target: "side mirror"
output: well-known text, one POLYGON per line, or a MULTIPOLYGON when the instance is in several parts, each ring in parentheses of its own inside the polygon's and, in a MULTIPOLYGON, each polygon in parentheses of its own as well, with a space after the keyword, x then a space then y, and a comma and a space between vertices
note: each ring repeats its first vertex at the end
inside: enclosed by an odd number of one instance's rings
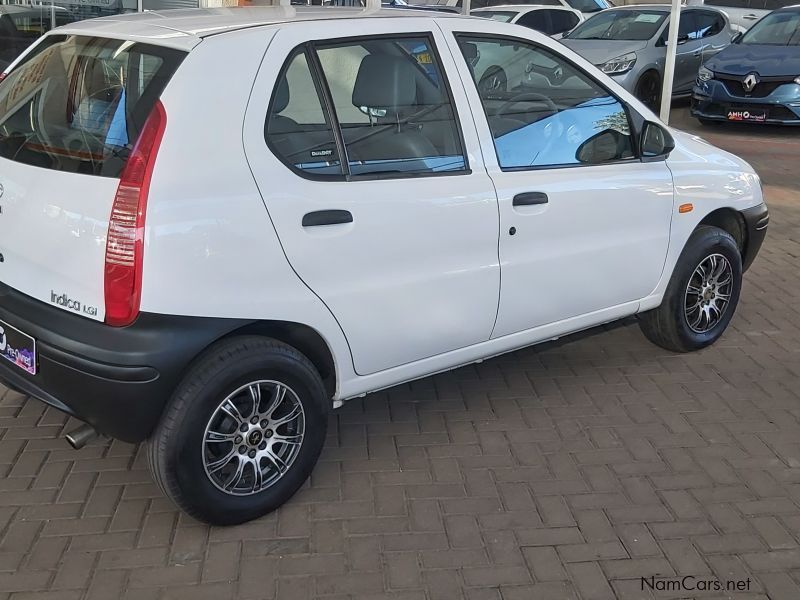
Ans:
POLYGON ((675 147, 675 143, 670 133, 663 126, 651 121, 646 121, 641 135, 640 144, 640 154, 643 159, 654 159, 668 156, 675 147))
POLYGON ((677 40, 677 44, 680 45, 687 43, 689 40, 689 36, 687 35, 680 35, 677 40))
POLYGON ((590 137, 579 146, 576 152, 576 160, 582 163, 589 164, 599 164, 620 158, 620 149, 628 143, 628 136, 625 135, 613 129, 606 129, 590 137))
POLYGON ((731 40, 731 44, 735 44, 739 43, 739 42, 743 36, 743 32, 739 31, 733 35, 731 40))

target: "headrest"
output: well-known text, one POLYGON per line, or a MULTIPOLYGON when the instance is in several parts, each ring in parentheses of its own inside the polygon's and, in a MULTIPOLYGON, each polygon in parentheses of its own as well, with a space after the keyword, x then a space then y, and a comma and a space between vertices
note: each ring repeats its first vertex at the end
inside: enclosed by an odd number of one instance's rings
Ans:
POLYGON ((280 78, 275 91, 275 95, 273 105, 273 114, 279 113, 287 107, 290 99, 290 95, 288 81, 285 75, 280 78))
POLYGON ((373 54, 365 56, 360 64, 352 96, 352 104, 358 107, 381 108, 390 110, 415 104, 416 98, 416 69, 409 59, 390 55, 373 54))
POLYGON ((470 42, 465 42, 460 45, 462 53, 466 61, 470 64, 474 63, 478 58, 478 51, 477 44, 470 42))

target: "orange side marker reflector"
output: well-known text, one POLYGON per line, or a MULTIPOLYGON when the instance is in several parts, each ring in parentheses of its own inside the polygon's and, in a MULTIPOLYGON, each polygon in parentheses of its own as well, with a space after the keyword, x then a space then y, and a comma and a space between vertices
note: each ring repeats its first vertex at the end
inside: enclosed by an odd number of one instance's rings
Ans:
POLYGON ((693 209, 693 204, 689 203, 687 203, 679 206, 678 212, 681 214, 687 213, 692 211, 693 209))

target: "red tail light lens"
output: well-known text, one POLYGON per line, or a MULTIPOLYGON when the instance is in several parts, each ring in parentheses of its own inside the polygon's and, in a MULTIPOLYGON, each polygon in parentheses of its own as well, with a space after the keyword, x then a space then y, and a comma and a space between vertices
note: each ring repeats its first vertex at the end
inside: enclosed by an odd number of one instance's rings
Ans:
POLYGON ((149 188, 156 157, 166 125, 166 114, 161 102, 157 101, 147 119, 122 172, 112 208, 109 224, 105 257, 104 289, 105 293, 105 323, 115 326, 125 326, 131 324, 138 316, 140 304, 146 209, 149 188))

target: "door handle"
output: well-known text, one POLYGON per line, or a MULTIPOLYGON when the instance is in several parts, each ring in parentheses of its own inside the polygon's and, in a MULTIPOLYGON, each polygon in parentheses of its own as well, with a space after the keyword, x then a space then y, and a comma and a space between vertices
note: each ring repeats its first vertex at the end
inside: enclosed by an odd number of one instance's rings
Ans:
POLYGON ((698 49, 693 52, 693 56, 697 57, 702 55, 703 49, 698 49))
POLYGON ((759 18, 757 15, 753 14, 748 14, 741 17, 744 19, 751 20, 755 20, 759 18))
POLYGON ((524 192, 526 193, 521 193, 514 196, 512 204, 514 206, 521 206, 540 205, 548 203, 549 201, 547 194, 540 192, 524 192))
POLYGON ((326 210, 315 211, 305 214, 302 219, 302 227, 309 227, 353 223, 353 216, 349 211, 345 210, 332 209, 326 210))

